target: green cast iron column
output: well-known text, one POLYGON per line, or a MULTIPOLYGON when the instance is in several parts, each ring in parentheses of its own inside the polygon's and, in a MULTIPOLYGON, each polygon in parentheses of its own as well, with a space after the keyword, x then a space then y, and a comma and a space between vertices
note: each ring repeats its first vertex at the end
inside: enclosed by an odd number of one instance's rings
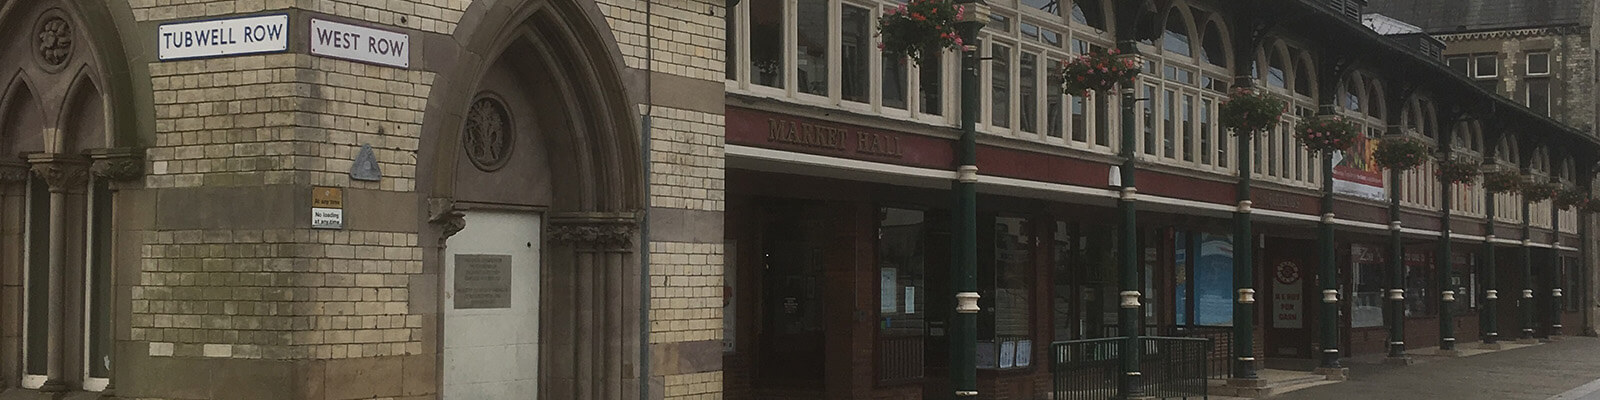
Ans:
POLYGON ((1519 312, 1521 316, 1522 328, 1520 339, 1529 340, 1534 338, 1535 319, 1534 315, 1537 311, 1534 303, 1532 275, 1532 257, 1530 220, 1531 216, 1531 203, 1524 198, 1522 203, 1523 225, 1523 238, 1521 250, 1521 273, 1523 284, 1523 288, 1519 302, 1519 312))
POLYGON ((1237 292, 1234 307, 1234 326, 1232 338, 1234 349, 1235 363, 1233 373, 1235 379, 1256 379, 1257 375, 1254 364, 1253 338, 1254 324, 1254 292, 1253 287, 1254 259, 1253 254, 1254 242, 1251 230, 1251 207, 1250 194, 1252 182, 1252 163, 1253 153, 1250 141, 1255 132, 1236 132, 1239 182, 1237 188, 1238 206, 1234 214, 1234 235, 1232 239, 1234 252, 1234 286, 1237 292))
POLYGON ((1389 257, 1390 287, 1388 297, 1390 301, 1390 335, 1388 356, 1392 358, 1401 358, 1405 356, 1404 331, 1405 315, 1404 292, 1404 252, 1401 235, 1400 206, 1400 186, 1402 175, 1401 170, 1395 169, 1389 169, 1390 177, 1390 214, 1389 257))
POLYGON ((1321 201, 1322 217, 1318 227, 1320 270, 1318 274, 1322 297, 1322 303, 1320 315, 1321 344, 1323 353, 1321 367, 1332 369, 1340 368, 1338 342, 1338 298, 1333 219, 1334 215, 1333 206, 1334 202, 1333 189, 1334 151, 1324 151, 1322 155, 1322 169, 1323 191, 1321 201))
POLYGON ((1498 340, 1496 313, 1496 305, 1498 297, 1497 284, 1496 250, 1494 242, 1495 236, 1495 193, 1485 191, 1485 209, 1488 215, 1486 226, 1486 233, 1484 255, 1484 302, 1481 314, 1482 339, 1485 344, 1495 344, 1498 340))
MULTIPOLYGON (((1118 320, 1119 335, 1123 337, 1120 356, 1122 374, 1119 383, 1119 392, 1124 399, 1141 397, 1139 360, 1142 353, 1139 343, 1140 301, 1137 248, 1136 193, 1135 178, 1136 170, 1134 130, 1135 112, 1135 84, 1131 83, 1121 88, 1121 147, 1119 152, 1123 160, 1120 170, 1122 191, 1118 203, 1120 217, 1119 264, 1119 284, 1122 302, 1119 309, 1118 320)), ((1122 42, 1119 46, 1125 57, 1132 57, 1137 61, 1137 48, 1135 42, 1122 42)))
POLYGON ((1547 336, 1552 337, 1560 336, 1562 325, 1561 318, 1563 309, 1562 298, 1563 300, 1562 282, 1561 278, 1564 274, 1564 267, 1559 247, 1560 241, 1560 207, 1556 206, 1552 199, 1551 224, 1552 239, 1551 252, 1553 269, 1547 274, 1551 283, 1551 298, 1552 304, 1550 310, 1550 329, 1547 336))
POLYGON ((984 24, 978 4, 971 1, 957 1, 957 6, 966 7, 967 18, 957 24, 966 45, 961 49, 961 121, 962 131, 957 150, 958 178, 954 186, 957 193, 956 218, 953 222, 955 243, 954 262, 956 274, 954 283, 957 311, 951 334, 952 357, 954 361, 951 373, 957 399, 971 399, 977 396, 976 348, 978 299, 976 276, 977 262, 977 241, 976 192, 977 174, 975 140, 975 128, 978 112, 978 73, 979 65, 977 36, 984 24))
MULTIPOLYGON (((1453 305, 1455 292, 1451 280, 1453 273, 1453 265, 1451 245, 1451 200, 1453 184, 1440 179, 1441 196, 1440 231, 1437 260, 1439 297, 1439 331, 1440 337, 1439 350, 1444 351, 1452 351, 1455 346, 1453 305)), ((1449 148, 1448 138, 1440 147, 1449 148)), ((1444 135, 1447 139, 1450 135, 1444 135)))

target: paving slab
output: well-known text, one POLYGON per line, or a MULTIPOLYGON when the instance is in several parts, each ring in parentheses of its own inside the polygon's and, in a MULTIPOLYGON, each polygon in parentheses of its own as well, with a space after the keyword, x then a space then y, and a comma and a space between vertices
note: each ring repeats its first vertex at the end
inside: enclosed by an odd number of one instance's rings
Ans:
MULTIPOLYGON (((1342 383, 1308 388, 1273 397, 1285 400, 1347 400, 1477 399, 1494 400, 1545 400, 1566 394, 1561 400, 1575 399, 1600 400, 1600 394, 1576 390, 1600 379, 1600 339, 1588 337, 1570 337, 1565 340, 1535 345, 1520 345, 1506 344, 1504 351, 1480 352, 1474 344, 1459 344, 1463 357, 1434 356, 1436 349, 1418 348, 1410 354, 1418 363, 1408 366, 1382 364, 1382 356, 1354 358, 1345 363, 1350 369, 1350 380, 1342 383)), ((1600 383, 1596 383, 1593 389, 1600 389, 1600 383)))

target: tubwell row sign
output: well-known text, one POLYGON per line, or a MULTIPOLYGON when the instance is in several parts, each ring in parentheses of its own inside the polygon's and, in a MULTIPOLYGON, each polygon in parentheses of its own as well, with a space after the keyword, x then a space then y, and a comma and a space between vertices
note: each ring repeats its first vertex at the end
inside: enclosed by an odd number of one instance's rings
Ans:
MULTIPOLYGON (((291 34, 288 14, 270 15, 164 24, 158 28, 158 58, 163 61, 281 52, 287 51, 291 34)), ((311 54, 320 56, 408 69, 411 52, 408 34, 329 21, 312 18, 308 40, 311 54)))

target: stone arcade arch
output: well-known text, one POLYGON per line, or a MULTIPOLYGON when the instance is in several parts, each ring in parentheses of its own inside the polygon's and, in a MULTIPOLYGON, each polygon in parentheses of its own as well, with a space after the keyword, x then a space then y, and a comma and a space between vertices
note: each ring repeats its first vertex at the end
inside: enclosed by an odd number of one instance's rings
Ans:
POLYGON ((541 399, 611 399, 638 396, 640 383, 640 274, 637 251, 639 214, 644 204, 643 171, 635 108, 641 95, 623 82, 637 72, 625 67, 614 38, 594 2, 574 0, 519 0, 472 3, 454 37, 463 47, 452 66, 438 75, 425 115, 418 169, 420 205, 431 228, 423 231, 425 273, 439 282, 437 313, 425 316, 439 322, 431 346, 439 350, 439 378, 444 399, 451 399, 453 382, 448 343, 465 333, 449 329, 447 304, 454 282, 447 281, 451 236, 475 228, 467 222, 491 213, 533 214, 528 230, 538 237, 538 304, 559 306, 537 307, 537 387, 541 399), (485 135, 497 129, 506 135, 485 135))

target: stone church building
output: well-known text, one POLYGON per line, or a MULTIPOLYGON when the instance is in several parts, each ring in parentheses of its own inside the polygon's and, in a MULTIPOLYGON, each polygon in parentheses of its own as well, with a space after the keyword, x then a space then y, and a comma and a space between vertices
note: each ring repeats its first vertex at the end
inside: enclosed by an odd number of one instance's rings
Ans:
POLYGON ((474 399, 538 397, 556 399, 685 398, 720 390, 722 144, 721 1, 551 0, 140 0, 118 1, 2 0, 0 6, 0 219, 0 399, 474 399))

